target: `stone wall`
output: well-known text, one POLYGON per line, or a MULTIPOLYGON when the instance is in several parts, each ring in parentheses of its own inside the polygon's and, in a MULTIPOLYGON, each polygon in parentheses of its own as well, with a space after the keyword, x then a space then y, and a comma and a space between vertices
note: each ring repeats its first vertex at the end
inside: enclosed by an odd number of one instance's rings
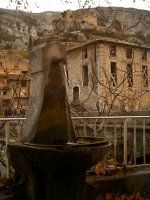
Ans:
POLYGON ((149 86, 150 73, 149 69, 150 63, 150 49, 131 44, 127 44, 119 42, 112 42, 107 40, 103 41, 92 42, 74 49, 68 51, 68 59, 69 85, 69 96, 71 103, 73 100, 73 87, 78 85, 79 89, 79 93, 80 103, 84 103, 85 108, 90 111, 92 110, 96 110, 96 102, 99 101, 100 105, 105 104, 105 100, 111 104, 113 101, 113 106, 112 110, 120 110, 122 105, 127 111, 136 110, 149 110, 150 106, 149 100, 150 94, 150 84, 149 86), (111 74, 112 76, 111 67, 111 62, 115 62, 117 69, 117 86, 111 86, 111 74), (128 64, 132 65, 133 79, 133 86, 129 87, 127 72, 127 66, 128 64), (147 66, 147 71, 148 79, 146 88, 143 87, 143 83, 142 66, 147 66), (83 68, 84 64, 88 66, 88 85, 84 87, 83 68), (110 56, 110 45, 116 45, 116 56, 110 56), (126 58, 126 49, 128 48, 132 49, 132 58, 126 58), (147 50, 147 59, 143 60, 141 55, 143 50, 147 50), (84 53, 85 49, 87 52, 87 58, 84 58, 84 53), (119 96, 114 99, 114 95, 119 96))

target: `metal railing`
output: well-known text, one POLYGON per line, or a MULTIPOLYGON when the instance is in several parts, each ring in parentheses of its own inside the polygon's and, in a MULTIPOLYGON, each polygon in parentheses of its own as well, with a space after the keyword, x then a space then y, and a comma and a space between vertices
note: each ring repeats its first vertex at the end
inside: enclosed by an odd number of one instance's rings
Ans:
POLYGON ((6 168, 5 172, 8 179, 10 176, 10 164, 7 155, 7 145, 11 142, 19 142, 20 140, 20 136, 22 131, 23 123, 25 119, 26 118, 0 118, 0 163, 1 168, 6 168))
POLYGON ((110 116, 106 117, 72 117, 73 123, 78 137, 91 137, 102 138, 106 140, 111 141, 112 145, 108 159, 114 160, 114 165, 117 166, 128 166, 126 167, 133 166, 146 165, 150 163, 150 116, 110 116))
MULTIPOLYGON (((72 117, 73 124, 78 138, 82 138, 83 140, 88 137, 89 138, 95 138, 99 140, 104 139, 112 142, 112 146, 110 152, 106 161, 105 166, 108 166, 108 161, 113 160, 114 167, 119 166, 128 166, 126 167, 135 166, 148 165, 150 162, 150 116, 110 116, 108 117, 72 117)), ((9 161, 6 155, 7 145, 12 142, 20 141, 20 136, 22 131, 23 123, 26 118, 0 118, 0 142, 1 148, 0 159, 4 158, 3 162, 5 163, 7 177, 9 177, 9 172, 10 166, 9 161)))

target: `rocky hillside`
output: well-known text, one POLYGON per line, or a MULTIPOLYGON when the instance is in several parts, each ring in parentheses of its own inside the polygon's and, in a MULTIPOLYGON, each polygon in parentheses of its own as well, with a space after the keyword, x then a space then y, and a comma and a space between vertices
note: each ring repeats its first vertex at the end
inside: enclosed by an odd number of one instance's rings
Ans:
POLYGON ((87 41, 101 36, 113 37, 133 42, 146 43, 150 43, 150 12, 143 10, 120 8, 94 8, 96 9, 80 10, 76 11, 54 12, 49 11, 47 12, 35 14, 36 13, 29 14, 11 10, 4 9, 0 9, 0 46, 6 49, 13 48, 26 48, 30 45, 39 43, 43 41, 49 41, 55 38, 67 43, 68 45, 73 46, 79 43, 87 41))

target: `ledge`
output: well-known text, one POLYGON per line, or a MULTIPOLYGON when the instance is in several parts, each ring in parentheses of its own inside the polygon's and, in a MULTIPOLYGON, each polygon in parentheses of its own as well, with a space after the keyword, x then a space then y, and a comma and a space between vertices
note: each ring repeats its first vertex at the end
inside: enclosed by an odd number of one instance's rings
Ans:
POLYGON ((131 169, 121 174, 112 175, 108 176, 96 175, 93 176, 89 175, 87 177, 87 200, 95 200, 100 194, 102 195, 106 195, 106 193, 121 194, 125 194, 129 195, 134 193, 135 192, 139 192, 141 196, 142 195, 150 195, 150 167, 144 167, 141 169, 131 169))

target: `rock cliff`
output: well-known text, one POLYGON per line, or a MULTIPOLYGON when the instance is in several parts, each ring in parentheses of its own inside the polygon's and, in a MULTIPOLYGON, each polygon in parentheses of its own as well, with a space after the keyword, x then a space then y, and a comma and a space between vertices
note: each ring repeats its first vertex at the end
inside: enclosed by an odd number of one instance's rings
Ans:
POLYGON ((97 8, 88 9, 83 10, 59 12, 51 12, 51 11, 40 13, 28 13, 5 9, 0 9, 0 46, 7 49, 12 48, 26 48, 30 45, 39 43, 43 41, 48 41, 52 40, 56 38, 66 43, 71 46, 102 36, 113 37, 133 42, 144 43, 150 43, 150 12, 144 10, 121 8, 103 8, 99 7, 97 8))

